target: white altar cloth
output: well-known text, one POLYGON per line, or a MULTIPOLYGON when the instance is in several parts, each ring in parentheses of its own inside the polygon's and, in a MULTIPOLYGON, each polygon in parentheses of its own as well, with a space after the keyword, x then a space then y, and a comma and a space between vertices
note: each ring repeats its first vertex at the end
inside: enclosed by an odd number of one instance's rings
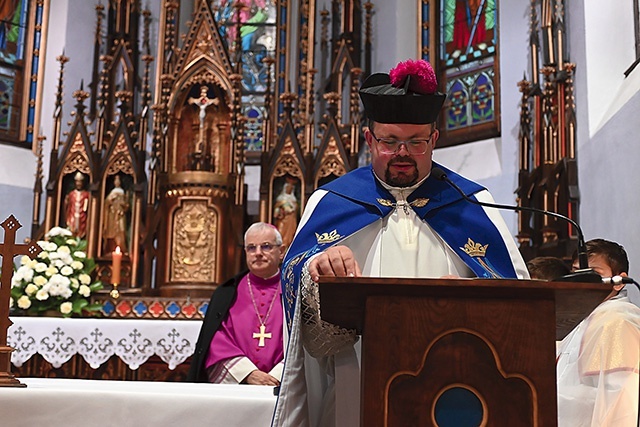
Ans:
POLYGON ((115 354, 132 369, 136 369, 154 355, 158 355, 172 370, 193 354, 202 320, 158 320, 38 317, 10 317, 13 324, 8 331, 8 344, 15 349, 11 357, 12 364, 19 367, 37 353, 57 369, 77 354, 81 355, 92 368, 96 369, 115 354))
POLYGON ((59 427, 95 427, 188 426, 269 427, 276 399, 271 386, 233 385, 131 381, 91 380, 42 378, 20 378, 21 382, 26 384, 27 388, 0 387, 0 416, 2 427, 32 427, 36 426, 59 427))

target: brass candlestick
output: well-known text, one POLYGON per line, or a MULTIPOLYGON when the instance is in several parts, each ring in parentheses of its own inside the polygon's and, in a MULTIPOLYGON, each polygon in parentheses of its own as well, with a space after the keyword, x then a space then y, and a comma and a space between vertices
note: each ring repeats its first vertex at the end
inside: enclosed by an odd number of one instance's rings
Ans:
POLYGON ((110 296, 115 299, 118 299, 120 295, 119 291, 118 290, 118 283, 114 283, 112 284, 113 288, 110 292, 110 296))

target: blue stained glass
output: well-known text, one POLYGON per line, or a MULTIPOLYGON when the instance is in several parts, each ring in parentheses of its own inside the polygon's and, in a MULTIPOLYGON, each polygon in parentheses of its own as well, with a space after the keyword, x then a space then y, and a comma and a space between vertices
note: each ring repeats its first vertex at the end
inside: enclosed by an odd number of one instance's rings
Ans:
POLYGON ((11 122, 11 101, 13 97, 13 92, 15 82, 12 76, 0 76, 0 129, 9 130, 11 122))
POLYGON ((212 1, 215 12, 215 17, 221 35, 231 56, 232 62, 235 58, 236 45, 239 35, 243 66, 243 88, 245 93, 264 93, 266 89, 266 81, 268 77, 265 64, 261 61, 267 56, 274 57, 276 32, 275 21, 275 7, 270 0, 238 0, 247 7, 239 10, 233 7, 237 1, 229 0, 212 1), (238 35, 238 20, 240 24, 240 32, 238 35))
POLYGON ((262 134, 263 119, 263 112, 258 106, 249 106, 244 112, 244 116, 248 118, 245 124, 245 131, 246 151, 262 151, 263 133, 262 134))
POLYGON ((472 118, 473 124, 484 122, 494 119, 493 98, 494 100, 493 81, 484 73, 478 74, 478 76, 472 88, 472 118))
MULTIPOLYGON (((221 37, 226 44, 232 61, 235 61, 235 53, 238 36, 240 37, 242 68, 243 99, 250 95, 259 100, 249 106, 245 105, 242 110, 247 114, 253 108, 264 110, 264 94, 266 93, 268 81, 273 78, 263 60, 267 57, 276 58, 276 37, 284 38, 287 32, 276 33, 276 13, 284 14, 286 23, 286 8, 280 7, 276 11, 276 2, 272 0, 212 0, 211 4, 221 37), (234 6, 238 1, 247 7, 238 13, 234 6), (241 25, 238 35, 238 20, 241 25)), ((246 116, 247 120, 245 130, 245 151, 261 151, 263 137, 261 132, 262 124, 262 112, 259 118, 246 116)), ((282 54, 278 59, 281 67, 284 67, 284 57, 282 54)), ((284 91, 284 82, 279 82, 280 90, 284 91)), ((272 67, 271 73, 275 72, 272 67)))
POLYGON ((422 30, 421 28, 422 35, 422 59, 429 61, 429 49, 428 51, 430 33, 429 28, 430 17, 429 16, 430 5, 429 2, 422 2, 422 30))
POLYGON ((466 125, 468 112, 467 107, 469 97, 468 94, 467 89, 462 80, 454 80, 448 90, 448 98, 449 104, 446 115, 446 126, 447 130, 452 130, 466 125))

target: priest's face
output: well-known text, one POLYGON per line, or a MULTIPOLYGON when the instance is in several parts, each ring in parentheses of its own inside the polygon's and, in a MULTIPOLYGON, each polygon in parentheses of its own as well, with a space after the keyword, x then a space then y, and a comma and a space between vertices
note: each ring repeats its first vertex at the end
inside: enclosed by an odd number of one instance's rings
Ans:
POLYGON ((275 230, 271 228, 258 229, 248 234, 245 240, 245 249, 247 264, 250 271, 258 277, 266 278, 271 277, 277 273, 284 254, 285 248, 282 244, 278 245, 276 242, 275 230))
POLYGON ((370 149, 372 157, 372 167, 377 176, 389 185, 396 187, 410 187, 424 178, 430 173, 432 162, 432 155, 439 132, 430 124, 390 124, 373 122, 370 129, 365 129, 365 137, 370 149))

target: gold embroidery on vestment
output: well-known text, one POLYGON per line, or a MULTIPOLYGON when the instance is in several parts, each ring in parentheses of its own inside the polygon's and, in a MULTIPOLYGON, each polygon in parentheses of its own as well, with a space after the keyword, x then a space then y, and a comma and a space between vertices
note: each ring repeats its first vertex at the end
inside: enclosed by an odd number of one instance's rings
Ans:
POLYGON ((476 243, 470 238, 464 246, 459 248, 472 257, 484 257, 486 253, 487 249, 489 245, 487 244, 483 246, 481 243, 476 243))
MULTIPOLYGON (((430 199, 426 198, 419 198, 409 203, 410 206, 420 208, 426 206, 430 199)), ((398 204, 387 199, 377 198, 377 202, 383 206, 388 207, 396 207, 397 205, 398 204)))
POLYGON ((342 238, 342 236, 334 229, 333 231, 329 232, 330 233, 325 232, 321 234, 315 233, 318 245, 319 244, 325 244, 334 242, 342 238))

